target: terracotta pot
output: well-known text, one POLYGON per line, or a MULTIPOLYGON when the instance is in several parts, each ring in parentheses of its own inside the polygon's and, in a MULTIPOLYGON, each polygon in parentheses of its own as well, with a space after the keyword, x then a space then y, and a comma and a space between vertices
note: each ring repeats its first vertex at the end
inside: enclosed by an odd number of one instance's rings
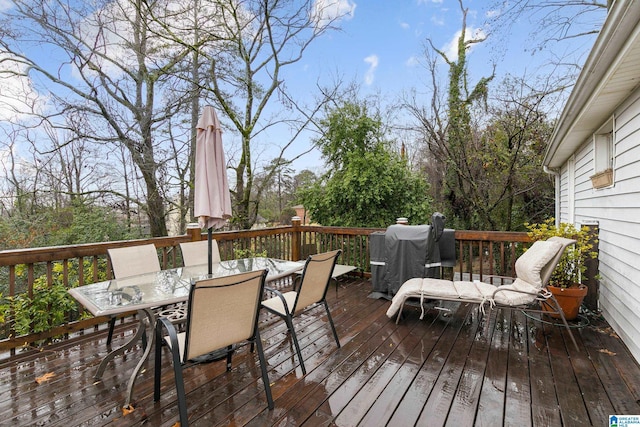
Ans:
MULTIPOLYGON (((547 288, 555 297, 564 313, 566 320, 573 320, 577 318, 581 304, 588 292, 588 288, 584 285, 574 286, 575 287, 564 288, 549 286, 547 288)), ((554 311, 549 304, 543 302, 541 305, 544 311, 554 311)), ((554 318, 560 318, 560 315, 553 313, 549 313, 548 315, 554 318)))

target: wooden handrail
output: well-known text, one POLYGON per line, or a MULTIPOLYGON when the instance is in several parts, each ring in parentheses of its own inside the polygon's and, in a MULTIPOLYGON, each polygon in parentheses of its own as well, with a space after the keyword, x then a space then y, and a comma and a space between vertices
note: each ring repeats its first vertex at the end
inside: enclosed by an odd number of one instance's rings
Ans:
MULTIPOLYGON (((181 265, 181 255, 178 247, 181 242, 207 239, 207 234, 198 228, 188 228, 186 234, 178 236, 51 247, 7 250, 0 251, 0 277, 7 287, 2 291, 5 297, 25 292, 32 296, 34 282, 40 277, 45 277, 50 287, 54 280, 54 265, 60 262, 64 285, 70 287, 96 282, 101 277, 112 277, 111 269, 107 261, 107 249, 111 248, 153 243, 158 250, 162 268, 169 268, 181 265), (72 275, 69 266, 89 262, 90 270, 80 269, 72 275), (24 266, 26 274, 19 275, 17 266, 24 266)), ((309 254, 342 248, 342 256, 338 263, 355 265, 359 274, 370 275, 369 234, 386 230, 381 228, 331 227, 308 225, 302 225, 299 219, 294 218, 292 225, 252 230, 213 232, 213 238, 217 241, 222 259, 232 259, 238 249, 258 253, 266 252, 269 257, 297 260, 306 258, 309 254)), ((481 277, 491 274, 511 272, 516 257, 530 241, 526 233, 456 230, 455 235, 458 262, 453 270, 462 277, 481 277)), ((12 354, 25 343, 30 344, 62 334, 68 334, 89 329, 96 330, 107 319, 97 318, 82 319, 69 315, 69 321, 63 325, 53 325, 49 331, 34 333, 27 336, 17 336, 10 323, 0 324, 0 351, 8 351, 12 354)))

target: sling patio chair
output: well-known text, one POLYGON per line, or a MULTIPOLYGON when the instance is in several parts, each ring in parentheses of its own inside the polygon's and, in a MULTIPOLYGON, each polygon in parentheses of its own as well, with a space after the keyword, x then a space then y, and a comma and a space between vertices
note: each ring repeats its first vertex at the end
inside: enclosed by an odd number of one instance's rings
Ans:
POLYGON ((324 306, 334 338, 339 349, 340 343, 330 312, 326 299, 326 295, 337 259, 341 253, 341 249, 329 252, 311 255, 307 258, 298 287, 292 291, 283 293, 275 289, 264 288, 277 296, 262 301, 262 307, 270 312, 283 318, 291 335, 303 374, 307 374, 297 337, 293 325, 293 317, 310 308, 320 304, 324 306))
MULTIPOLYGON (((107 250, 113 274, 116 280, 143 274, 159 272, 161 269, 156 248, 154 244, 141 245, 118 248, 111 248, 107 250)), ((109 322, 109 328, 107 340, 107 345, 111 344, 116 321, 116 317, 112 316, 109 322)))
MULTIPOLYGON (((203 265, 208 263, 207 259, 208 251, 208 240, 199 240, 201 241, 186 242, 180 243, 181 253, 182 251, 183 262, 185 267, 199 265, 203 265)), ((212 263, 219 263, 221 260, 218 246, 216 240, 211 240, 211 257, 212 263)))
POLYGON ((476 281, 455 281, 427 278, 415 278, 405 281, 394 297, 386 314, 390 318, 396 317, 396 323, 399 322, 405 302, 409 299, 419 299, 422 310, 421 319, 424 315, 424 300, 430 300, 463 302, 480 304, 482 311, 486 304, 490 307, 514 309, 545 314, 554 313, 560 318, 576 348, 577 344, 562 310, 554 296, 545 288, 552 274, 567 247, 577 241, 555 236, 545 241, 536 241, 515 262, 516 277, 511 284, 497 286, 493 284, 476 281), (541 302, 546 305, 544 312, 540 308, 541 302))
POLYGON ((162 349, 167 347, 171 353, 179 409, 180 425, 186 427, 188 423, 186 397, 183 372, 184 368, 198 363, 194 360, 213 351, 227 348, 227 372, 231 370, 232 354, 232 346, 246 341, 251 344, 251 352, 256 345, 258 354, 264 388, 269 410, 274 407, 263 348, 258 329, 258 318, 267 270, 263 269, 244 273, 201 280, 192 283, 190 290, 185 331, 180 334, 168 319, 159 318, 156 324, 156 341, 154 371, 154 401, 159 401, 161 389, 162 349), (163 331, 168 332, 163 338, 163 331))

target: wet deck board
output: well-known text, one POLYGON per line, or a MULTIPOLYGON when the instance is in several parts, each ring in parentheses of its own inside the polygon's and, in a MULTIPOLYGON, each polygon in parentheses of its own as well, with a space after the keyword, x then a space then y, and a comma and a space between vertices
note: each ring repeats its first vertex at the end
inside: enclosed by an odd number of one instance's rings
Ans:
MULTIPOLYGON (((268 411, 256 356, 243 346, 233 358, 233 370, 227 374, 223 361, 204 364, 187 369, 185 375, 190 422, 195 426, 232 425, 264 426, 323 425, 347 426, 396 425, 462 426, 529 425, 605 425, 609 414, 640 414, 640 367, 630 356, 625 346, 602 319, 593 317, 589 326, 573 330, 580 349, 576 351, 564 330, 545 324, 518 311, 496 310, 483 314, 475 305, 446 303, 450 314, 431 309, 421 321, 419 309, 408 307, 399 325, 385 316, 388 301, 368 299, 371 282, 353 277, 342 281, 340 292, 327 294, 342 346, 339 350, 331 336, 324 310, 317 308, 295 320, 308 375, 302 375, 284 321, 262 314, 260 326, 276 408, 268 411)), ((136 384, 134 396, 135 411, 125 416, 121 410, 128 378, 142 351, 138 346, 115 360, 107 369, 101 382, 94 382, 93 374, 107 351, 105 330, 49 346, 42 351, 26 351, 0 363, 0 420, 14 426, 53 425, 173 426, 178 418, 175 390, 168 357, 163 358, 162 396, 159 402, 153 402, 153 361, 148 361, 136 384), (35 380, 49 373, 56 374, 39 384, 35 380)), ((114 346, 123 343, 132 332, 132 325, 118 326, 114 346)))

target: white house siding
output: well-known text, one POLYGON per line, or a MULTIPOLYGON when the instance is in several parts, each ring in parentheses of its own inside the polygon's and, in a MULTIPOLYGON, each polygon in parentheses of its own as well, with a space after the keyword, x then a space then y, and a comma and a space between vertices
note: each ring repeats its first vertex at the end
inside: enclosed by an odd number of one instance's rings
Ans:
MULTIPOLYGON (((593 145, 591 140, 586 141, 575 154, 575 224, 582 224, 598 219, 600 230, 599 254, 600 276, 600 288, 599 303, 603 315, 625 342, 636 359, 640 361, 640 91, 635 91, 617 110, 615 115, 614 170, 614 187, 593 190, 589 177, 594 173, 593 145)), ((566 222, 569 217, 569 169, 567 164, 561 169, 560 186, 560 220, 566 222)))

